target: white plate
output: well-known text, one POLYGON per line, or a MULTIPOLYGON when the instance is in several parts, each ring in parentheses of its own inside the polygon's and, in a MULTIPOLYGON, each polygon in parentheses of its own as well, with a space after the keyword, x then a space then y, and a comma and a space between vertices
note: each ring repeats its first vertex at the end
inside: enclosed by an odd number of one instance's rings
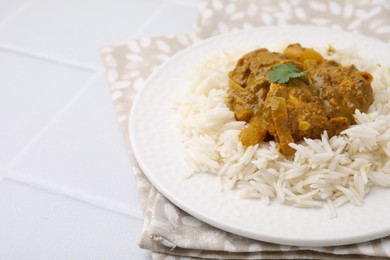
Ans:
POLYGON ((172 99, 186 92, 188 74, 208 58, 223 51, 251 46, 264 47, 283 42, 299 42, 304 45, 316 48, 325 48, 331 43, 336 49, 356 47, 360 57, 376 57, 382 65, 389 65, 388 45, 362 36, 316 27, 263 27, 255 30, 224 34, 199 43, 179 53, 153 73, 137 96, 132 109, 130 125, 130 136, 134 153, 140 166, 154 186, 171 201, 183 210, 209 224, 232 233, 259 240, 283 244, 303 246, 328 246, 355 243, 382 237, 390 234, 390 189, 373 189, 366 198, 364 207, 344 206, 338 209, 338 217, 330 220, 323 209, 302 209, 276 203, 267 206, 256 200, 240 199, 236 192, 230 190, 220 191, 216 177, 209 175, 196 175, 188 180, 184 178, 186 164, 180 149, 180 132, 176 126, 176 114, 172 107, 172 99))

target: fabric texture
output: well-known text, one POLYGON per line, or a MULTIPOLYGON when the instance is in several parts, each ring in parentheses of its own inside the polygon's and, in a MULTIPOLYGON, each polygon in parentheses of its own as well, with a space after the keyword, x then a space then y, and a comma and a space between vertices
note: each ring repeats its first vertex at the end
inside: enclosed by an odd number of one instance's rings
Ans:
POLYGON ((134 166, 133 171, 136 179, 144 217, 144 226, 140 240, 140 247, 153 251, 153 259, 178 259, 182 257, 218 259, 344 259, 371 258, 380 259, 390 257, 390 237, 352 245, 332 247, 299 247, 274 244, 241 237, 215 228, 191 216, 178 208, 158 192, 148 180, 138 166, 132 154, 128 131, 129 114, 136 93, 143 85, 148 76, 163 62, 177 52, 203 39, 225 32, 271 25, 314 25, 354 32, 386 42, 390 42, 390 1, 313 1, 293 0, 289 1, 253 0, 229 1, 209 0, 201 3, 195 31, 184 34, 147 37, 105 47, 100 51, 105 67, 113 101, 130 157, 134 166))

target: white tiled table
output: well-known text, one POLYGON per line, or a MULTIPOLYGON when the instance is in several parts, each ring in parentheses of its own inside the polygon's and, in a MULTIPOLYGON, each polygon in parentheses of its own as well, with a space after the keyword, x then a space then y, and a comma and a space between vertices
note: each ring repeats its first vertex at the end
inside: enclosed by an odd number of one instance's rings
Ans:
POLYGON ((105 45, 139 37, 192 31, 200 0, 77 0, 60 1, 38 0, 2 0, 0 6, 0 179, 0 259, 150 259, 150 253, 138 248, 138 241, 143 222, 133 176, 110 96, 98 50, 105 45))

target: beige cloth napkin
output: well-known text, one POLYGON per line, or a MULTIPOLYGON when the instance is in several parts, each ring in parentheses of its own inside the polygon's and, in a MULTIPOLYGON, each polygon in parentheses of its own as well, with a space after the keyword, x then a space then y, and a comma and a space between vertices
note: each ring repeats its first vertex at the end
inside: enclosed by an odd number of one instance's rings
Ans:
POLYGON ((145 218, 144 228, 140 240, 140 247, 153 251, 153 259, 177 259, 181 256, 197 258, 229 259, 351 259, 373 257, 377 259, 390 257, 390 237, 364 243, 334 247, 312 247, 308 248, 273 244, 241 237, 215 228, 198 220, 179 209, 158 192, 151 184, 139 168, 132 154, 128 132, 129 113, 136 92, 141 88, 149 74, 160 64, 178 51, 189 46, 197 41, 223 32, 267 25, 316 25, 356 32, 390 43, 390 1, 323 1, 315 0, 305 1, 293 0, 289 1, 251 0, 232 1, 210 0, 201 3, 195 33, 154 37, 147 37, 103 48, 101 54, 105 66, 114 104, 128 149, 129 155, 133 162, 135 175, 145 218))

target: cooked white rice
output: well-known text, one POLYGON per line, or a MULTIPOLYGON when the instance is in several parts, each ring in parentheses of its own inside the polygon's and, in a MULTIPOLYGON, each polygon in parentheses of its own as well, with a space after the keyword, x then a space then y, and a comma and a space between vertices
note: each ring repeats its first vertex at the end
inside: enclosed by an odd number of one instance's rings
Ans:
POLYGON ((286 204, 298 207, 325 207, 331 218, 336 216, 336 208, 347 202, 362 207, 364 198, 372 186, 390 187, 390 93, 389 70, 382 67, 372 60, 362 60, 352 50, 348 51, 338 51, 330 56, 323 52, 324 57, 335 60, 345 65, 353 64, 360 70, 370 72, 373 76, 374 103, 366 114, 355 111, 357 124, 344 131, 341 135, 328 138, 326 132, 322 135, 321 140, 307 139, 298 144, 290 144, 296 151, 294 159, 289 160, 277 151, 275 142, 266 142, 245 148, 238 139, 238 134, 245 126, 245 122, 236 121, 233 113, 225 103, 228 87, 227 73, 233 69, 237 60, 246 52, 238 51, 214 57, 207 61, 190 76, 190 88, 188 94, 175 103, 180 116, 180 125, 184 140, 184 151, 192 173, 206 173, 219 176, 224 186, 237 190, 242 198, 257 198, 267 204, 275 198, 286 204))

